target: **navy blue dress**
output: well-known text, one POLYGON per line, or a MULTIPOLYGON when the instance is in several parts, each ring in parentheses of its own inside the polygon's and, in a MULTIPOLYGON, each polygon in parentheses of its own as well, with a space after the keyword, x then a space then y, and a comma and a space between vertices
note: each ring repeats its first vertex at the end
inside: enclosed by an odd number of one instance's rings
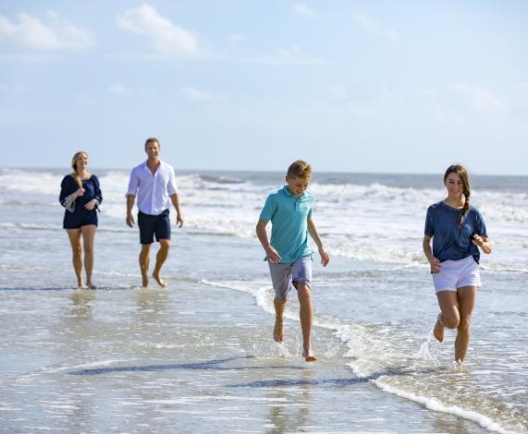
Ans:
POLYGON ((83 195, 78 197, 72 202, 70 196, 80 188, 72 175, 68 175, 63 178, 61 185, 61 190, 59 200, 62 206, 66 208, 64 216, 63 225, 63 229, 77 229, 86 225, 98 225, 97 207, 90 211, 85 208, 85 204, 96 198, 97 205, 102 204, 102 195, 98 178, 94 174, 88 180, 82 180, 82 184, 85 191, 83 195))

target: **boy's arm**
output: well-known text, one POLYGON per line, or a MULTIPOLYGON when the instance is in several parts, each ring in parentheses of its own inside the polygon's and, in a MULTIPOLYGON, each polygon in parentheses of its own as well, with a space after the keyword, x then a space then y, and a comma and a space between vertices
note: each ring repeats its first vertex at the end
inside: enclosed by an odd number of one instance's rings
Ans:
POLYGON ((279 263, 281 260, 281 258, 277 251, 273 248, 269 242, 266 230, 267 221, 259 220, 256 226, 256 234, 258 238, 266 253, 267 259, 272 263, 279 263))
POLYGON ((311 217, 307 218, 308 227, 308 231, 310 235, 315 242, 318 248, 319 253, 321 257, 321 265, 326 266, 329 262, 329 255, 325 250, 321 239, 318 233, 315 223, 311 217))

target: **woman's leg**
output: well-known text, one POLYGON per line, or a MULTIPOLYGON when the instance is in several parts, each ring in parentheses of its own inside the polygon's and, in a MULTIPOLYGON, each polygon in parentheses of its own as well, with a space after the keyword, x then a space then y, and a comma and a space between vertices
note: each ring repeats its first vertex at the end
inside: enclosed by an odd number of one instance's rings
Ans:
POLYGON ((72 252, 72 260, 74 269, 77 279, 77 285, 80 289, 83 285, 82 270, 83 266, 82 255, 82 248, 81 229, 66 229, 70 241, 72 252))
POLYGON ((95 234, 97 227, 94 225, 86 225, 81 227, 82 237, 83 237, 84 257, 84 264, 86 273, 87 285, 89 289, 96 289, 96 288, 92 281, 92 277, 94 261, 94 242, 95 234))

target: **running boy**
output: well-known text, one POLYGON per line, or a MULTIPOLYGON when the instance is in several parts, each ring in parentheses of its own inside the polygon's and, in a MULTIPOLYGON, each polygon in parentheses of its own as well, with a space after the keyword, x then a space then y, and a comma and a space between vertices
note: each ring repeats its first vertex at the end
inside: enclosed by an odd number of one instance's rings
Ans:
POLYGON ((313 196, 307 189, 312 174, 310 164, 298 159, 289 166, 285 179, 287 184, 282 188, 268 196, 256 226, 256 234, 265 251, 275 292, 274 304, 276 315, 274 331, 274 338, 276 342, 282 342, 284 337, 283 318, 287 297, 292 285, 296 288, 300 306, 300 317, 303 339, 303 356, 307 362, 313 362, 317 360, 312 351, 311 344, 311 332, 313 316, 313 310, 311 297, 312 259, 312 251, 309 245, 308 233, 316 243, 321 259, 321 265, 326 266, 329 262, 329 256, 324 247, 312 218, 313 196), (266 226, 270 220, 272 224, 270 241, 267 235, 266 226))

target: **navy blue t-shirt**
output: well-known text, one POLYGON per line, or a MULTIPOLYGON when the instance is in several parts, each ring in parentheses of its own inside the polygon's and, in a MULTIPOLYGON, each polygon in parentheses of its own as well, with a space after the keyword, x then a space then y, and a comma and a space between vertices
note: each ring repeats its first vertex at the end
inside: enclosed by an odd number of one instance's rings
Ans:
POLYGON ((473 237, 476 234, 487 237, 487 233, 485 224, 481 214, 475 207, 471 206, 464 218, 461 227, 458 226, 458 221, 461 213, 461 209, 452 208, 442 201, 430 206, 427 211, 424 234, 433 239, 433 255, 441 262, 448 260, 461 260, 471 255, 478 264, 480 257, 480 252, 478 247, 472 243, 473 237))

